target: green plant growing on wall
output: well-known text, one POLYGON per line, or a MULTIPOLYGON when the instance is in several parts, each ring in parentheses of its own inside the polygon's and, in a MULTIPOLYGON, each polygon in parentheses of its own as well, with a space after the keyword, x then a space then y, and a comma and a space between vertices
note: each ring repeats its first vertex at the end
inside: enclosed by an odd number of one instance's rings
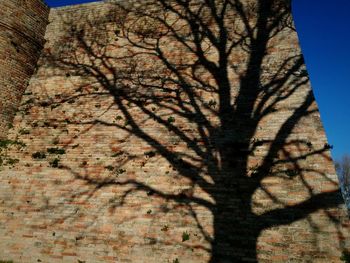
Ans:
POLYGON ((169 227, 168 225, 164 225, 161 229, 161 231, 166 232, 168 231, 169 227))
POLYGON ((110 171, 113 171, 114 169, 115 168, 111 165, 109 165, 104 168, 110 171))
POLYGON ((19 160, 15 158, 11 158, 11 156, 9 156, 8 151, 11 147, 16 147, 18 150, 26 146, 24 143, 16 140, 0 140, 0 167, 4 165, 8 165, 12 166, 19 162, 19 160))
POLYGON ((36 152, 32 154, 32 158, 35 159, 45 159, 46 157, 46 156, 45 152, 36 152))
POLYGON ((58 148, 48 148, 47 151, 49 154, 57 154, 62 155, 66 153, 65 150, 66 149, 58 148))
POLYGON ((111 157, 117 157, 123 154, 123 152, 116 152, 112 154, 111 157))
POLYGON ((0 149, 8 148, 10 146, 17 146, 21 148, 26 146, 26 144, 22 142, 14 140, 0 140, 0 149))
POLYGON ((58 158, 54 158, 56 159, 51 160, 49 163, 50 166, 54 168, 58 168, 59 166, 60 159, 58 158))
POLYGON ((30 134, 30 131, 28 129, 22 128, 18 131, 19 134, 24 135, 30 134))
POLYGON ((12 166, 19 162, 19 159, 10 158, 7 160, 7 164, 11 166, 12 166))
POLYGON ((167 119, 168 123, 170 123, 170 124, 175 122, 175 117, 171 116, 167 119))
POLYGON ((145 156, 149 158, 151 158, 155 156, 156 156, 156 151, 148 151, 144 153, 145 156))
POLYGON ((116 175, 119 175, 124 173, 127 171, 124 169, 120 168, 116 170, 116 175))
POLYGON ((288 177, 293 177, 297 176, 299 172, 297 170, 289 169, 287 170, 285 171, 287 172, 285 172, 288 177))
POLYGON ((343 251, 342 256, 341 255, 340 260, 346 263, 350 263, 350 253, 345 251, 343 251))
POLYGON ((190 234, 186 231, 182 233, 182 242, 188 241, 190 238, 190 234))

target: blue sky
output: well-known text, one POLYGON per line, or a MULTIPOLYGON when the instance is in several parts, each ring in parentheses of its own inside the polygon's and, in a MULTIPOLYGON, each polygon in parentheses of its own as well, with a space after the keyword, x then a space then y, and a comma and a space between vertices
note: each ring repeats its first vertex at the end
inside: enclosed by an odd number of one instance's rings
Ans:
POLYGON ((321 113, 321 118, 325 127, 329 143, 334 146, 332 153, 334 159, 339 159, 344 153, 350 153, 350 76, 350 0, 337 0, 333 1, 325 0, 293 0, 293 13, 302 49, 313 88, 321 113))
POLYGON ((55 7, 68 5, 84 3, 92 2, 96 2, 98 0, 43 0, 51 7, 55 7))
MULTIPOLYGON (((339 159, 344 153, 350 153, 350 86, 350 1, 348 0, 293 0, 293 13, 303 52, 313 88, 321 113, 321 118, 325 127, 327 136, 330 144, 334 146, 332 153, 334 159, 339 159)), ((46 0, 47 4, 52 7, 89 2, 93 2, 93 0, 46 0)))

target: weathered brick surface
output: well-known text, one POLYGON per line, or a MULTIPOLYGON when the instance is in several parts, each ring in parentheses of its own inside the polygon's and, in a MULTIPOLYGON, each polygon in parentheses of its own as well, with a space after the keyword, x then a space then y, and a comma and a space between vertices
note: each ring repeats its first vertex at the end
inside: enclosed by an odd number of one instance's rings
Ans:
POLYGON ((11 123, 19 102, 24 91, 28 84, 28 82, 34 71, 43 43, 45 30, 47 22, 49 10, 47 6, 41 1, 35 0, 28 1, 14 0, 1 1, 0 20, 0 61, 1 65, 0 76, 0 90, 1 94, 0 103, 0 138, 5 138, 8 127, 11 123))
MULTIPOLYGON (((11 259, 17 262, 133 262, 213 262, 239 262, 243 261, 278 262, 339 262, 341 254, 349 247, 349 224, 344 207, 339 201, 338 184, 320 117, 305 70, 296 33, 288 15, 288 26, 283 26, 268 38, 264 52, 259 79, 263 91, 254 99, 254 109, 237 117, 233 125, 222 131, 217 90, 222 80, 216 82, 206 69, 197 69, 198 78, 189 74, 191 66, 197 58, 171 37, 166 36, 159 45, 168 61, 177 66, 177 77, 165 67, 161 57, 131 45, 122 29, 132 25, 145 25, 147 21, 134 21, 140 14, 127 14, 111 3, 93 3, 64 8, 52 9, 45 37, 47 42, 39 62, 39 68, 31 79, 8 136, 10 140, 26 143, 25 147, 7 149, 7 155, 20 160, 16 165, 3 167, 0 173, 0 239, 1 259, 11 259), (186 91, 184 83, 174 82, 182 76, 188 85, 196 85, 194 97, 205 117, 192 114, 197 110, 186 91), (270 153, 272 163, 259 180, 260 166, 270 153), (244 174, 234 159, 243 162, 247 154, 244 174), (155 76, 170 79, 164 87, 155 76), (229 157, 232 167, 223 167, 225 157, 229 157), (203 126, 204 119, 214 127, 211 131, 203 126), (249 139, 249 149, 243 145, 246 141, 245 136, 249 139), (252 125, 256 125, 253 135, 249 135, 252 125), (234 183, 227 179, 227 174, 234 177, 234 183), (258 120, 251 117, 253 113, 258 114, 258 120), (259 102, 264 106, 259 111, 259 102)), ((249 62, 255 51, 246 49, 250 44, 246 42, 233 48, 229 59, 228 75, 233 103, 243 108, 252 101, 249 92, 242 102, 239 88, 246 86, 243 76, 252 69, 249 62)), ((214 47, 209 47, 205 57, 216 62, 218 54, 214 47)), ((234 25, 238 32, 244 30, 244 23, 238 17, 234 25)), ((162 27, 156 24, 147 25, 161 31, 162 27)), ((238 14, 226 17, 228 23, 238 14)), ((180 20, 172 26, 184 25, 180 20)), ((255 21, 254 11, 250 23, 255 21)), ((129 40, 137 40, 134 34, 129 40)))

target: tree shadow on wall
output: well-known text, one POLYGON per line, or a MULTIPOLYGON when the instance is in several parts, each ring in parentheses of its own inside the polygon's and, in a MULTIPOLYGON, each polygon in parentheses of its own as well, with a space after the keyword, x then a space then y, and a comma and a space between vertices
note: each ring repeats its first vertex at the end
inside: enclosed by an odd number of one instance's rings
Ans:
MULTIPOLYGON (((287 1, 260 1, 256 4, 241 0, 201 1, 159 0, 125 5, 112 3, 110 11, 105 17, 90 17, 81 23, 65 18, 64 33, 58 41, 48 44, 42 66, 68 78, 79 79, 76 93, 66 98, 51 101, 50 105, 58 109, 61 105, 92 95, 100 96, 108 95, 113 98, 111 107, 117 108, 114 120, 94 116, 88 120, 71 117, 68 124, 87 126, 94 125, 114 128, 125 135, 124 141, 131 137, 137 138, 146 150, 141 163, 141 167, 156 156, 170 167, 181 187, 169 190, 135 177, 98 177, 80 173, 67 165, 63 167, 94 188, 87 197, 108 187, 116 187, 122 192, 123 201, 136 192, 146 193, 149 199, 159 198, 166 202, 174 202, 185 209, 193 219, 205 242, 209 243, 210 262, 257 261, 257 249, 269 251, 267 247, 258 247, 258 240, 264 230, 291 224, 302 219, 309 221, 310 233, 319 231, 310 214, 322 209, 338 230, 340 222, 326 209, 339 206, 341 200, 336 185, 327 175, 333 168, 322 169, 323 162, 331 166, 329 147, 324 139, 314 137, 318 131, 322 134, 319 117, 302 56, 299 50, 287 1), (201 208, 212 214, 212 229, 208 231, 207 222, 201 216, 201 208), (316 181, 322 182, 325 191, 321 191, 316 181)), ((141 149, 136 146, 123 161, 117 160, 110 169, 122 175, 141 149)), ((121 201, 105 204, 116 209, 125 203, 121 201)), ((290 240, 285 239, 285 248, 290 240)))

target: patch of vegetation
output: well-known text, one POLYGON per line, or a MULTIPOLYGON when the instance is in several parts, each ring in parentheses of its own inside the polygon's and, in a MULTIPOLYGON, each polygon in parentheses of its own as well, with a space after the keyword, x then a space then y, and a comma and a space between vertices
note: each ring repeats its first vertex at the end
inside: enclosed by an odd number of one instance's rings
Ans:
POLYGON ((164 225, 161 229, 161 231, 165 232, 168 231, 169 227, 168 225, 164 225))
POLYGON ((35 159, 45 159, 46 157, 46 156, 45 152, 36 152, 32 154, 32 158, 35 159))
POLYGON ((296 170, 288 169, 290 170, 288 170, 285 172, 288 177, 294 177, 298 175, 300 173, 296 170))
POLYGON ((190 238, 190 234, 186 231, 182 233, 182 242, 188 241, 190 238))
POLYGON ((28 129, 23 128, 19 130, 18 133, 22 135, 26 135, 31 133, 30 132, 28 129))
POLYGON ((11 140, 0 140, 0 166, 5 165, 10 165, 12 166, 19 162, 19 160, 14 158, 11 158, 8 154, 8 149, 13 146, 17 147, 18 149, 22 148, 26 146, 23 142, 11 140))
POLYGON ((27 104, 32 104, 36 101, 35 100, 34 98, 29 98, 25 103, 24 101, 25 106, 27 104))
POLYGON ((147 192, 147 196, 151 196, 155 194, 156 193, 152 190, 151 190, 147 192))
POLYGON ((60 159, 58 158, 54 158, 56 159, 51 160, 49 163, 50 166, 54 168, 58 168, 60 165, 59 166, 60 159))
POLYGON ((119 175, 125 173, 126 171, 127 170, 121 168, 116 170, 116 174, 119 175))
POLYGON ((59 154, 61 155, 66 153, 65 150, 66 149, 58 148, 48 148, 47 151, 49 154, 59 154))
POLYGON ((114 169, 115 168, 111 165, 109 165, 104 168, 110 171, 113 171, 114 169))
POLYGON ((144 155, 149 158, 151 158, 155 156, 156 156, 156 151, 147 151, 149 152, 145 152, 144 155))
POLYGON ((350 252, 344 251, 343 250, 342 257, 341 255, 340 260, 346 263, 350 263, 350 252))
POLYGON ((47 107, 50 106, 50 102, 48 101, 47 101, 43 100, 45 101, 41 101, 40 100, 39 105, 43 107, 47 107))
POLYGON ((14 166, 15 164, 19 162, 19 160, 18 159, 14 159, 7 156, 5 157, 0 155, 0 166, 5 165, 9 165, 14 166))
POLYGON ((170 124, 175 122, 175 118, 171 116, 170 116, 167 121, 169 122, 167 123, 171 123, 170 124))
POLYGON ((117 152, 113 154, 112 153, 111 157, 117 157, 123 154, 123 152, 117 152))
POLYGON ((50 106, 51 110, 52 110, 60 106, 58 105, 60 104, 53 104, 50 106))
POLYGON ((6 148, 13 145, 14 146, 24 147, 26 146, 23 142, 10 140, 0 140, 0 149, 2 148, 6 148))
POLYGON ((7 160, 7 164, 12 166, 19 162, 19 159, 9 158, 7 160))

